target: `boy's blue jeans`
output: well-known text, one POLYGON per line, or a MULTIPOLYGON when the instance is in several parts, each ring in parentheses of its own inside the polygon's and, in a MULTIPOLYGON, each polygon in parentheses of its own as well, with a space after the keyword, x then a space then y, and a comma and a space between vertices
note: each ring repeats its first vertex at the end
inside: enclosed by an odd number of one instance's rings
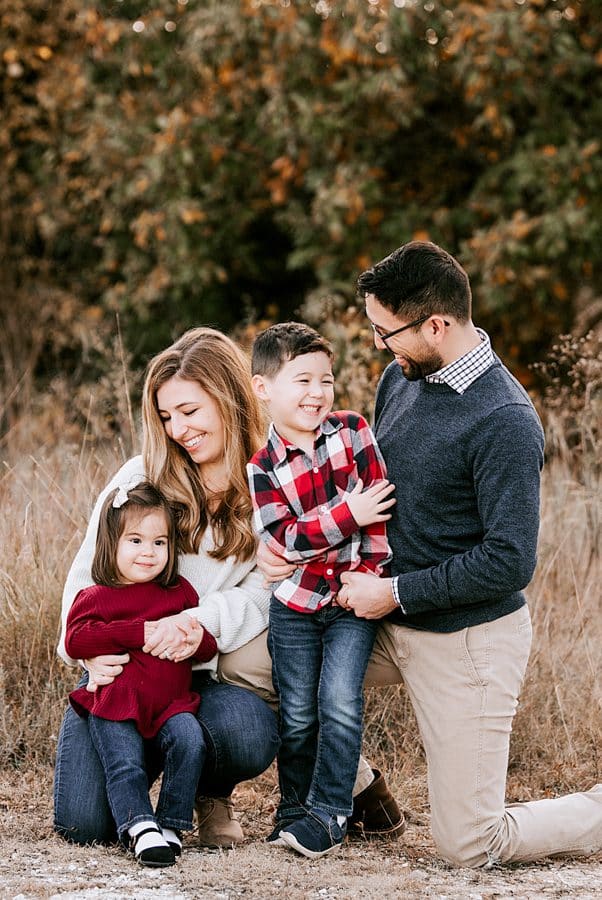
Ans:
POLYGON ((352 790, 356 777, 362 736, 363 680, 375 637, 378 622, 357 617, 351 612, 333 604, 311 613, 296 612, 272 596, 270 611, 268 643, 271 654, 274 686, 280 698, 279 712, 281 745, 278 757, 278 765, 281 799, 276 816, 278 821, 301 817, 310 807, 317 807, 333 815, 349 816, 352 811, 352 790))
POLYGON ((204 743, 200 724, 192 713, 180 713, 169 718, 152 740, 163 761, 163 777, 155 814, 149 796, 149 777, 146 764, 145 742, 132 720, 118 721, 109 720, 90 715, 88 720, 89 732, 105 773, 107 794, 119 838, 124 840, 128 829, 137 822, 151 820, 163 827, 180 830, 191 830, 195 795, 204 760, 204 743))

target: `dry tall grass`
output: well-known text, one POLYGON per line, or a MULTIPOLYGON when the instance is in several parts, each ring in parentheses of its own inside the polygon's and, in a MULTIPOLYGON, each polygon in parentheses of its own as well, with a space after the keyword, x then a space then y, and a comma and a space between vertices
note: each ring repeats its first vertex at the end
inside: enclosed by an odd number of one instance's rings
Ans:
MULTIPOLYGON (((76 437, 61 406, 51 403, 52 416, 40 410, 23 417, 0 444, 0 501, 3 512, 0 523, 0 764, 29 770, 52 763, 58 729, 67 694, 77 675, 55 657, 59 628, 62 583, 80 539, 97 491, 128 452, 117 442, 112 446, 91 434, 76 437)), ((602 505, 600 491, 599 444, 595 436, 577 462, 568 445, 562 450, 560 418, 548 423, 554 454, 544 474, 541 536, 538 571, 528 592, 534 621, 534 642, 531 660, 514 731, 508 796, 526 798, 588 786, 600 777, 602 622, 600 603, 602 528, 602 505)), ((417 777, 423 791, 424 762, 409 703, 400 687, 370 692, 367 710, 366 749, 401 783, 417 777)))

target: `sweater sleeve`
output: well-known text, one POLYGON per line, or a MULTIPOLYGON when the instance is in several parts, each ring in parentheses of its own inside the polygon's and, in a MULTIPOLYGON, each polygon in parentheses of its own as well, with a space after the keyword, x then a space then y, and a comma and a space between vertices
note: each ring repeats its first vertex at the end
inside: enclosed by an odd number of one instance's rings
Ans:
POLYGON ((466 552, 454 555, 437 565, 397 576, 397 588, 403 611, 408 614, 495 600, 525 588, 534 573, 539 520, 540 476, 543 460, 543 432, 535 411, 530 406, 514 404, 495 410, 475 428, 468 450, 478 512, 482 525, 480 539, 466 552))
POLYGON ((104 654, 122 653, 132 649, 140 649, 144 642, 144 620, 140 618, 126 621, 112 621, 111 606, 103 603, 102 592, 93 588, 79 592, 68 612, 66 625, 65 646, 67 653, 74 658, 85 659, 104 654))
POLYGON ((75 598, 79 591, 93 584, 91 568, 95 550, 100 512, 105 499, 111 490, 120 485, 137 483, 145 478, 141 457, 137 456, 126 462, 100 494, 91 515, 84 539, 75 557, 68 573, 63 592, 62 602, 61 631, 57 653, 68 665, 75 665, 77 660, 68 653, 65 646, 65 632, 68 612, 75 598))
POLYGON ((202 639, 193 656, 196 661, 201 663, 211 660, 216 654, 218 652, 217 643, 213 635, 204 628, 202 639))

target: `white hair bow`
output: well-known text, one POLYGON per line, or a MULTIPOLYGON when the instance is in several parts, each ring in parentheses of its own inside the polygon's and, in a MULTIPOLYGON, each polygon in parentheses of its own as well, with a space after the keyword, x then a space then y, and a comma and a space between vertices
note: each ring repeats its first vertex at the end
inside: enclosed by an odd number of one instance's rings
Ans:
POLYGON ((122 507, 128 500, 128 490, 124 487, 120 486, 112 502, 112 507, 118 509, 122 507))

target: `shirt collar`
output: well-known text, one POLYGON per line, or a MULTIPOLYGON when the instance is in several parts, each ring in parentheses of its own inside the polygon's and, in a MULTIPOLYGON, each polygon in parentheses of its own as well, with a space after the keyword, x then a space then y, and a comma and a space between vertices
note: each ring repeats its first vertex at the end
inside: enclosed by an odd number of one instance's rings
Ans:
POLYGON ((424 378, 427 383, 445 384, 459 394, 463 394, 477 378, 481 376, 495 361, 489 337, 486 332, 477 327, 476 330, 480 338, 480 343, 461 357, 424 378))
MULTIPOLYGON (((275 465, 286 463, 289 453, 297 451, 302 452, 299 448, 278 433, 273 422, 269 425, 267 445, 270 457, 275 465)), ((343 422, 334 415, 328 415, 317 429, 316 439, 322 435, 328 436, 334 433, 343 427, 343 422)))

